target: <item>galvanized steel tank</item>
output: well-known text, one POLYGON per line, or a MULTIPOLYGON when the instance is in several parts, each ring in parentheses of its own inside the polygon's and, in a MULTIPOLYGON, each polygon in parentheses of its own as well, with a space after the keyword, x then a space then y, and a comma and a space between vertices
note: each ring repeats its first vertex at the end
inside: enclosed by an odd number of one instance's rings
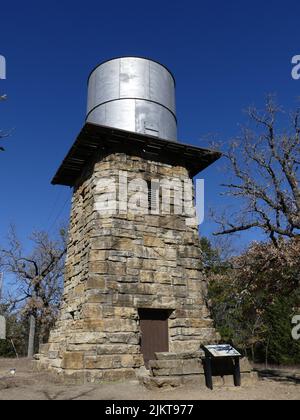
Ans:
POLYGON ((158 62, 148 59, 137 57, 123 57, 106 61, 95 68, 90 75, 88 82, 88 93, 87 122, 113 127, 139 133, 147 134, 170 140, 177 140, 177 126, 175 102, 175 80, 169 70, 158 62))

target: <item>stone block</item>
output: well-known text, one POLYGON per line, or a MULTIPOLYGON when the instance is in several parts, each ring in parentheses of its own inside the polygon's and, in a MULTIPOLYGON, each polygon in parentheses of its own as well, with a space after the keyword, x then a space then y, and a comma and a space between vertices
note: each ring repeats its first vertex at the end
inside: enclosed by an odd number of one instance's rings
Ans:
POLYGON ((103 310, 101 305, 97 303, 88 303, 82 306, 82 317, 83 319, 88 318, 101 318, 103 315, 103 310))
POLYGON ((136 345, 140 343, 140 338, 138 333, 129 333, 120 332, 116 333, 108 333, 107 336, 108 342, 112 343, 129 344, 134 344, 136 345))
POLYGON ((109 254, 109 252, 104 250, 91 250, 90 255, 90 261, 105 261, 107 258, 109 254))
POLYGON ((201 349, 200 351, 186 352, 170 353, 172 352, 161 352, 155 353, 155 356, 157 360, 174 360, 179 359, 183 360, 188 359, 201 359, 204 355, 204 353, 201 349))
POLYGON ((174 296, 177 297, 182 297, 184 298, 187 294, 187 288, 184 284, 184 286, 175 285, 177 286, 174 285, 174 296))
POLYGON ((103 290, 105 287, 105 279, 100 275, 89 275, 89 276, 86 283, 86 290, 95 289, 103 290))
POLYGON ((100 274, 104 274, 108 273, 109 267, 107 262, 97 261, 91 261, 89 264, 89 272, 91 273, 100 274))
POLYGON ((138 381, 148 389, 153 390, 154 390, 158 388, 165 389, 170 389, 180 387, 182 384, 182 377, 175 377, 177 376, 169 377, 170 376, 162 377, 141 376, 138 381))
POLYGON ((207 389, 206 386, 206 381, 204 373, 203 374, 199 373, 201 374, 193 375, 184 375, 181 377, 182 381, 182 384, 186 386, 196 386, 203 389, 207 389))
POLYGON ((86 354, 93 355, 97 355, 97 344, 68 344, 66 348, 67 351, 72 352, 83 352, 86 354))
POLYGON ((114 315, 117 317, 126 319, 130 319, 134 320, 138 319, 138 312, 136 308, 128 307, 115 307, 114 310, 114 315))
POLYGON ((115 293, 113 297, 113 304, 117 305, 118 306, 125 306, 130 307, 134 306, 134 295, 123 294, 119 293, 115 293))
POLYGON ((181 376, 183 373, 182 367, 180 367, 179 365, 175 368, 160 368, 158 369, 154 368, 153 367, 151 371, 154 377, 167 376, 181 376))
POLYGON ((57 369, 61 369, 63 365, 63 360, 58 358, 49 358, 49 365, 53 368, 57 369))
POLYGON ((97 355, 111 355, 118 354, 116 355, 125 354, 138 354, 140 351, 139 346, 135 345, 123 344, 105 344, 97 346, 97 355))
POLYGON ((101 344, 106 342, 107 338, 106 334, 101 332, 93 332, 87 331, 89 332, 80 332, 72 334, 68 341, 69 344, 76 344, 74 345, 81 344, 101 344))
POLYGON ((100 356, 86 356, 85 359, 85 369, 111 369, 121 367, 120 359, 119 356, 111 355, 102 355, 100 356))
POLYGON ((156 283, 167 284, 172 284, 172 276, 171 274, 167 272, 162 272, 158 271, 154 273, 154 280, 156 283))
POLYGON ((103 355, 94 357, 85 356, 85 369, 109 369, 132 368, 137 368, 141 366, 142 362, 140 355, 130 355, 124 354, 126 355, 103 355))
MULTIPOLYGON (((124 276, 123 278, 125 282, 130 282, 130 280, 126 280, 127 278, 136 279, 137 282, 140 274, 140 270, 138 269, 134 269, 126 267, 126 277, 124 276)), ((123 277, 118 277, 121 278, 123 277)))
POLYGON ((124 263, 118 262, 109 262, 108 265, 108 273, 111 275, 124 276, 126 273, 126 266, 124 263))
POLYGON ((134 320, 116 318, 112 319, 106 318, 104 319, 87 319, 82 322, 82 329, 87 332, 131 332, 137 331, 137 322, 134 320))
POLYGON ((241 373, 253 372, 253 368, 250 363, 248 359, 244 357, 245 358, 240 359, 240 367, 241 373))
POLYGON ((121 365, 123 368, 127 368, 131 367, 134 368, 138 368, 142 366, 144 364, 143 357, 141 354, 132 354, 134 355, 128 354, 130 355, 125 355, 121 356, 121 365))
POLYGON ((48 358, 51 359, 57 359, 59 356, 59 352, 57 351, 49 351, 48 354, 48 358))
POLYGON ((110 250, 114 247, 116 242, 115 238, 111 237, 93 237, 91 240, 91 246, 93 250, 110 250))
POLYGON ((151 360, 149 363, 150 370, 151 369, 167 369, 176 368, 180 365, 181 368, 182 363, 180 359, 161 359, 159 360, 151 360))
POLYGON ((204 369, 201 360, 197 359, 192 359, 190 360, 184 360, 182 366, 182 371, 184 375, 191 375, 202 374, 204 373, 204 369))
POLYGON ((158 260, 154 259, 139 259, 142 265, 142 269, 145 270, 157 270, 158 268, 158 260))
POLYGON ((46 344, 40 344, 39 348, 39 352, 42 354, 47 354, 50 348, 50 344, 48 343, 46 344))
POLYGON ((204 371, 201 360, 199 358, 185 359, 180 359, 180 354, 176 354, 177 357, 172 359, 160 359, 149 362, 150 368, 154 376, 175 375, 192 375, 203 374, 204 371))
POLYGON ((179 337, 179 341, 178 339, 171 341, 170 346, 170 351, 178 353, 184 352, 188 351, 193 352, 197 351, 199 348, 199 340, 197 339, 189 339, 182 340, 182 337, 179 337))
POLYGON ((175 287, 176 286, 186 286, 187 284, 187 280, 183 274, 182 276, 178 277, 176 276, 175 278, 173 275, 172 280, 172 281, 175 287))
POLYGON ((141 282, 149 283, 153 282, 153 271, 147 270, 140 270, 139 274, 139 278, 141 282))
POLYGON ((85 368, 84 367, 84 353, 82 352, 68 352, 63 355, 62 367, 65 369, 76 370, 85 368))
POLYGON ((120 381, 120 380, 124 381, 128 380, 132 380, 136 378, 135 371, 135 369, 131 368, 120 368, 122 369, 118 369, 103 371, 102 380, 102 381, 109 382, 120 381))
POLYGON ((152 236, 144 235, 144 246, 148 247, 163 248, 165 245, 163 240, 155 236, 152 236))
POLYGON ((86 301, 89 303, 99 303, 112 304, 113 296, 112 294, 106 293, 103 292, 96 289, 94 289, 86 292, 86 301))
POLYGON ((127 268, 138 269, 140 269, 142 265, 143 261, 139 258, 136 258, 135 256, 129 259, 128 260, 126 264, 127 268))

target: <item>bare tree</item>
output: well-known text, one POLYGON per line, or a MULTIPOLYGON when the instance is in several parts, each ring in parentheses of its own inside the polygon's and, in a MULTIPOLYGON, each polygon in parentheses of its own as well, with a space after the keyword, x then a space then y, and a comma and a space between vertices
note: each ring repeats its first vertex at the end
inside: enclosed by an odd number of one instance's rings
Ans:
POLYGON ((31 253, 27 254, 25 253, 13 227, 11 227, 8 237, 8 248, 0 250, 0 266, 7 272, 13 275, 14 281, 11 288, 13 292, 9 294, 7 298, 12 310, 18 310, 30 318, 30 326, 28 350, 28 357, 32 357, 34 353, 34 346, 36 323, 38 320, 40 327, 40 342, 49 329, 56 317, 60 301, 62 289, 62 282, 64 262, 64 258, 66 251, 66 236, 64 228, 60 232, 57 240, 51 240, 46 232, 34 232, 30 239, 33 243, 33 249, 31 253))
POLYGON ((299 236, 300 230, 300 199, 299 176, 300 152, 300 108, 290 116, 289 128, 285 131, 280 129, 281 120, 286 114, 281 110, 272 97, 268 97, 266 105, 263 112, 251 107, 248 111, 250 125, 242 129, 242 136, 231 142, 229 149, 224 155, 228 161, 228 173, 232 175, 230 181, 221 185, 227 189, 224 194, 241 200, 241 204, 235 213, 226 212, 221 215, 213 215, 220 228, 214 235, 221 235, 244 231, 254 228, 262 229, 271 239, 276 247, 278 244, 278 237, 294 238, 299 236))

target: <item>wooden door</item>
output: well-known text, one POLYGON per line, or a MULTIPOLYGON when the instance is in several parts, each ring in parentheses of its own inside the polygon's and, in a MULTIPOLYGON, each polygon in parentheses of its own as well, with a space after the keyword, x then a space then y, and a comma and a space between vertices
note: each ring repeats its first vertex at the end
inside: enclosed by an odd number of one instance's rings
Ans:
POLYGON ((141 351, 143 355, 146 368, 148 368, 148 364, 150 360, 154 360, 156 352, 169 352, 169 342, 168 323, 169 311, 165 310, 145 309, 140 309, 139 311, 141 334, 141 351))

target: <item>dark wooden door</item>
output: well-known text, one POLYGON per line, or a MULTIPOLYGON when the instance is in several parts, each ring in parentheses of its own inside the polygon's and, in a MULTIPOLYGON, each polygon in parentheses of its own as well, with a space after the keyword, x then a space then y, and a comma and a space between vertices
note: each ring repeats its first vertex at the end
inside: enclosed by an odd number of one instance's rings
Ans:
POLYGON ((148 364, 150 360, 154 360, 156 352, 169 352, 169 344, 168 323, 169 311, 165 310, 144 309, 140 309, 139 311, 141 334, 141 351, 143 355, 146 368, 148 368, 148 364))

